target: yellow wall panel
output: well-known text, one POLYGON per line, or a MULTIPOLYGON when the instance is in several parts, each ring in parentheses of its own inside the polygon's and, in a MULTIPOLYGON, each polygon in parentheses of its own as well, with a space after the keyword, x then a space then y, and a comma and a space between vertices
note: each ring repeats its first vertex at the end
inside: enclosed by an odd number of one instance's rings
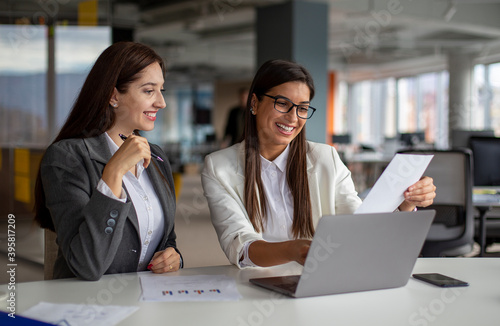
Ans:
POLYGON ((14 184, 15 188, 14 195, 14 199, 21 202, 30 204, 31 196, 30 178, 25 176, 21 176, 15 175, 14 178, 14 184))
POLYGON ((91 0, 87 1, 83 1, 79 3, 78 8, 78 25, 83 26, 97 26, 98 20, 98 4, 97 0, 91 0))
POLYGON ((17 176, 17 174, 21 174, 25 176, 29 176, 30 172, 30 151, 27 149, 23 149, 18 148, 14 149, 14 172, 17 176))

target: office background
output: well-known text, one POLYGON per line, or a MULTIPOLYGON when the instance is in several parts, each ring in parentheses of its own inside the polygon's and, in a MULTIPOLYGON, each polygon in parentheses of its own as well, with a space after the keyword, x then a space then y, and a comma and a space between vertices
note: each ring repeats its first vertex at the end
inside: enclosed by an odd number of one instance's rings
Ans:
MULTIPOLYGON (((14 214, 19 224, 26 224, 30 230, 17 240, 36 239, 17 253, 39 264, 43 262, 42 252, 43 238, 31 224, 32 191, 40 157, 63 123, 89 69, 100 52, 114 41, 132 40, 151 45, 167 62, 166 93, 167 108, 159 113, 155 130, 146 134, 149 140, 164 147, 185 185, 181 198, 186 195, 188 205, 195 201, 200 203, 196 214, 181 210, 179 214, 188 227, 204 224, 217 254, 221 253, 204 210, 203 197, 197 192, 197 176, 205 154, 219 148, 229 110, 238 101, 237 89, 249 84, 257 67, 266 59, 278 56, 298 61, 312 71, 318 91, 312 105, 319 109, 307 126, 309 139, 333 144, 333 135, 349 135, 347 144, 335 144, 348 160, 363 149, 390 156, 403 145, 401 134, 415 134, 415 146, 445 149, 453 145, 452 130, 489 130, 500 132, 500 0, 328 0, 306 1, 260 0, 194 0, 190 1, 132 0, 49 0, 11 0, 0 3, 0 210, 2 247, 6 236, 4 224, 8 214, 14 214)), ((359 192, 366 190, 381 170, 353 165, 359 192)))

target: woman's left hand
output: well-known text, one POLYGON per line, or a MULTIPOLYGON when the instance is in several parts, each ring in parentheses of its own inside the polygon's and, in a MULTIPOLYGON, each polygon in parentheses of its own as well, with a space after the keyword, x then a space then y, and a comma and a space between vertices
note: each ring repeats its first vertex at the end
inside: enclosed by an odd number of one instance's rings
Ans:
POLYGON ((407 190, 404 194, 405 200, 398 208, 402 211, 411 211, 415 209, 415 207, 426 207, 432 204, 436 194, 435 192, 436 188, 433 183, 433 179, 429 177, 424 176, 417 182, 411 186, 407 190))
POLYGON ((172 272, 176 271, 180 269, 180 256, 174 248, 170 247, 162 251, 156 252, 153 257, 149 265, 148 264, 148 269, 155 273, 159 273, 172 272))

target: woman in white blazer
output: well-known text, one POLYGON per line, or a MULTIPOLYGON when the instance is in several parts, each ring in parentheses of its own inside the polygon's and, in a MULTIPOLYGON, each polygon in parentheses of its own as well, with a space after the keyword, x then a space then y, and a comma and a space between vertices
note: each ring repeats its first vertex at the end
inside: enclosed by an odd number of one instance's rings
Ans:
MULTIPOLYGON (((332 214, 350 214, 361 204, 349 171, 340 159, 335 149, 328 145, 306 141, 304 126, 307 119, 311 118, 315 110, 310 104, 315 92, 312 77, 304 67, 292 62, 280 60, 270 60, 260 67, 251 86, 247 103, 244 142, 206 156, 202 177, 202 183, 209 206, 212 220, 222 248, 230 262, 240 267, 255 266, 271 266, 294 261, 304 263, 317 222, 321 216, 332 214)), ((436 191, 431 178, 425 177, 405 191, 405 201, 400 205, 399 210, 409 211, 432 204, 436 191)))

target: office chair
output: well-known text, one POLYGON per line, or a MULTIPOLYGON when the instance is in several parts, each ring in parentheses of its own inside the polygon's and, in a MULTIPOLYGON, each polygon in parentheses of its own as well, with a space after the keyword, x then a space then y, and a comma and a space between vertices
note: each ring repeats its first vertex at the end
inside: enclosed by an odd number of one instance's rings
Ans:
POLYGON ((468 149, 463 148, 450 150, 403 150, 398 153, 413 154, 431 154, 435 155, 423 175, 433 178, 436 188, 436 196, 432 205, 426 208, 417 209, 436 209, 436 215, 421 252, 422 257, 431 257, 460 256, 471 252, 474 244, 474 214, 472 196, 473 181, 472 176, 472 152, 468 149))
POLYGON ((451 144, 453 148, 459 148, 463 147, 465 148, 469 148, 470 137, 494 137, 494 130, 471 130, 457 129, 453 129, 451 136, 451 144))
MULTIPOLYGON (((494 137, 480 136, 474 135, 468 139, 468 145, 472 152, 474 170, 473 174, 474 182, 474 186, 500 188, 500 170, 499 166, 500 160, 500 138, 494 137)), ((486 245, 500 241, 500 207, 491 207, 486 214, 486 245)))
POLYGON ((500 157, 500 138, 492 137, 483 137, 473 136, 469 138, 469 147, 472 151, 474 166, 474 186, 500 186, 500 171, 499 167, 500 157))

